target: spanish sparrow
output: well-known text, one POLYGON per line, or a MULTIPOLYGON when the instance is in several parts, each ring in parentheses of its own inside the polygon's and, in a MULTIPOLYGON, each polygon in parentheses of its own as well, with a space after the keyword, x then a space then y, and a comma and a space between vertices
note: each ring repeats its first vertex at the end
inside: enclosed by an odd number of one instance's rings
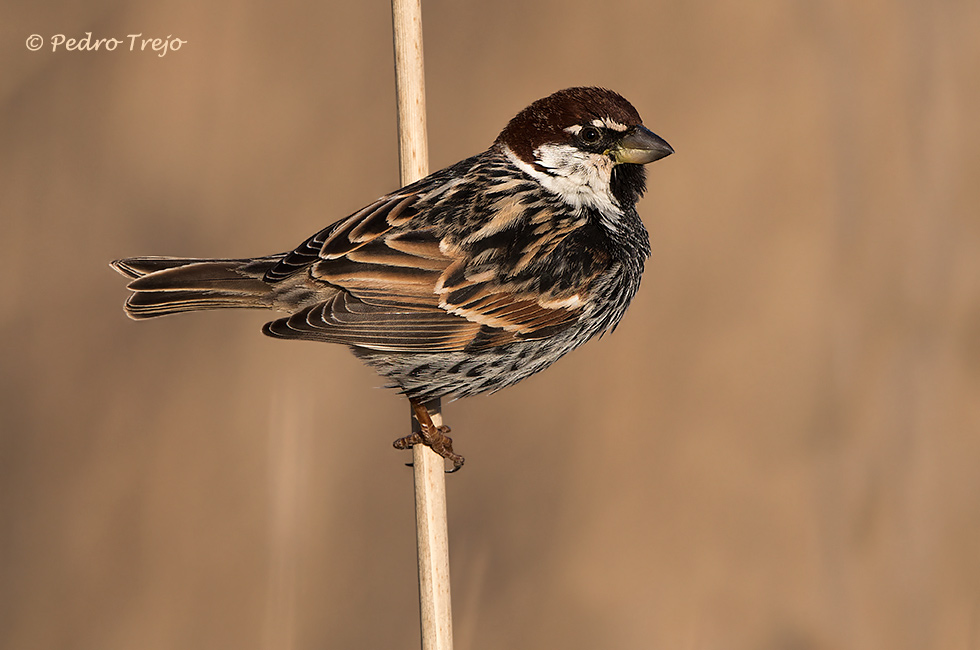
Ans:
POLYGON ((511 120, 489 149, 387 195, 317 233, 289 252, 252 259, 129 258, 112 262, 113 269, 133 279, 125 311, 135 319, 213 308, 269 308, 290 314, 263 326, 267 336, 343 343, 410 399, 422 433, 395 442, 400 449, 422 441, 458 467, 462 464, 443 428, 434 427, 423 404, 443 396, 460 397, 502 389, 547 367, 590 338, 617 325, 638 288, 645 261, 650 252, 648 236, 634 205, 645 189, 645 165, 673 153, 671 146, 643 126, 635 108, 618 93, 600 88, 579 87, 562 90, 531 104, 511 120))

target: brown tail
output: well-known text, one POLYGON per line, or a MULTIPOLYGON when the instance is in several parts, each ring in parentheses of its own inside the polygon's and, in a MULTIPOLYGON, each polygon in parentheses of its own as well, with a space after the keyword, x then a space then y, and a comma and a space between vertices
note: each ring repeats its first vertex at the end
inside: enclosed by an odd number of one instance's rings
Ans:
POLYGON ((112 268, 121 274, 134 279, 127 287, 134 292, 125 303, 126 314, 135 319, 142 319, 189 311, 223 308, 273 308, 273 286, 263 281, 266 272, 278 262, 282 256, 271 256, 266 258, 223 260, 158 257, 141 257, 118 260, 111 263, 112 268))

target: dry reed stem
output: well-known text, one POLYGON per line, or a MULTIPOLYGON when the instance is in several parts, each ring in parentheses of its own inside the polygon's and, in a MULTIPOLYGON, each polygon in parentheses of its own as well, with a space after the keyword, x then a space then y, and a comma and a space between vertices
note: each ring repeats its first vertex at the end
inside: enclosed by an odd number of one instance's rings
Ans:
MULTIPOLYGON (((423 650, 452 650, 452 627, 444 459, 424 445, 415 445, 413 449, 419 580, 421 636, 423 650)), ((421 0, 392 0, 399 144, 400 181, 403 186, 422 178, 428 174, 421 12, 421 0)), ((435 425, 442 425, 441 407, 438 399, 426 404, 435 425)), ((413 431, 419 424, 412 418, 413 431)))

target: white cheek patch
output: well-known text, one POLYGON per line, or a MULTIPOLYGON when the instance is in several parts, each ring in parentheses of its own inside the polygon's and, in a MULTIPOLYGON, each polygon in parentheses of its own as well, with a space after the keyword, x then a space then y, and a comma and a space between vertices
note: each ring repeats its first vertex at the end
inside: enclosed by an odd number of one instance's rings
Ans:
POLYGON ((603 224, 613 228, 622 215, 622 211, 613 198, 610 185, 614 163, 608 156, 585 152, 569 145, 559 144, 544 144, 534 151, 537 165, 530 165, 520 159, 508 149, 507 153, 511 160, 524 172, 538 181, 548 190, 556 194, 575 209, 590 208, 596 209, 602 216, 603 224))

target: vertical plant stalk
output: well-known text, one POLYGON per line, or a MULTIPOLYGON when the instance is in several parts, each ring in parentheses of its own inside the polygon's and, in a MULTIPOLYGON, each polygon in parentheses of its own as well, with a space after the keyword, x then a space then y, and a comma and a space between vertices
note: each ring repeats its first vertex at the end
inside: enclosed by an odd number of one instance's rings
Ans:
POLYGON ((428 174, 428 157, 426 127, 424 69, 422 46, 421 0, 392 0, 392 4, 399 149, 400 177, 403 185, 416 181, 428 174))
MULTIPOLYGON (((413 447, 413 458, 418 558, 421 633, 423 650, 451 650, 453 646, 444 459, 426 446, 418 444, 413 447)), ((400 181, 404 186, 428 175, 428 153, 427 146, 421 13, 421 0, 392 0, 393 27, 399 144, 400 181)), ((425 404, 435 425, 442 425, 441 406, 438 399, 425 404)), ((418 430, 418 422, 412 417, 412 430, 418 430)))

